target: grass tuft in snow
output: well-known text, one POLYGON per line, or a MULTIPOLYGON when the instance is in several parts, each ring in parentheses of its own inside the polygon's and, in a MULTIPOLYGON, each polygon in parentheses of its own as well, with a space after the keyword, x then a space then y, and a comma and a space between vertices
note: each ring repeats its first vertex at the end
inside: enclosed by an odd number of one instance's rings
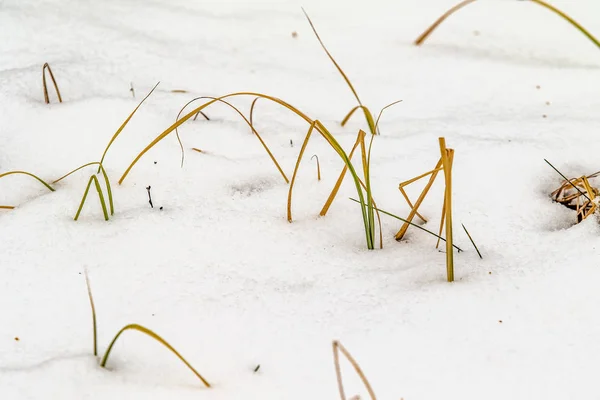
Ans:
MULTIPOLYGON (((548 3, 541 0, 527 0, 539 5, 555 13, 568 22, 578 30, 597 46, 600 48, 600 41, 596 38, 580 24, 562 11, 553 6, 548 3)), ((414 44, 418 46, 422 44, 433 32, 441 23, 457 11, 471 3, 475 2, 477 0, 464 0, 459 3, 450 9, 441 16, 427 29, 415 40, 414 44)))
POLYGON ((73 220, 77 221, 79 217, 88 195, 92 182, 95 184, 95 187, 98 194, 102 209, 105 220, 108 221, 109 219, 108 213, 102 189, 96 176, 97 175, 92 175, 89 180, 84 193, 78 209, 76 214, 73 220))
POLYGON ((48 104, 50 103, 49 93, 48 92, 46 78, 46 69, 53 83, 59 102, 62 103, 62 98, 56 81, 52 71, 48 63, 44 63, 42 70, 42 80, 45 103, 48 104))
POLYGON ((334 363, 340 396, 342 400, 346 400, 346 397, 342 377, 339 354, 342 353, 352 366, 363 383, 369 395, 372 400, 376 400, 376 396, 366 376, 355 359, 352 356, 346 349, 339 341, 333 341, 333 351, 334 363))
POLYGON ((11 175, 16 174, 21 174, 29 176, 35 179, 41 183, 47 188, 51 191, 55 191, 55 189, 53 188, 47 183, 43 180, 37 176, 31 173, 24 171, 11 171, 4 173, 0 174, 0 178, 11 175))
POLYGON ((157 334, 149 329, 138 324, 129 324, 124 327, 118 332, 109 345, 101 361, 100 366, 105 367, 109 357, 112 349, 114 345, 118 339, 125 331, 130 330, 135 330, 139 332, 143 333, 149 336, 160 343, 168 349, 180 359, 202 382, 206 387, 212 387, 193 367, 185 358, 166 341, 161 337, 157 334))

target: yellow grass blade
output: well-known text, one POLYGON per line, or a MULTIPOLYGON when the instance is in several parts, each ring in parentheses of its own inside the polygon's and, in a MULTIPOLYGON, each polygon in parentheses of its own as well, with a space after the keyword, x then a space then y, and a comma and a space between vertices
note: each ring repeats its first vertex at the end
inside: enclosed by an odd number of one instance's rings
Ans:
POLYGON ((42 71, 43 79, 43 88, 45 103, 48 104, 50 103, 46 80, 46 76, 45 71, 48 70, 48 72, 55 88, 58 99, 61 104, 62 102, 62 98, 56 81, 52 71, 48 63, 44 63, 42 71))
POLYGON ((229 94, 207 102, 197 107, 187 114, 179 119, 179 120, 160 134, 138 154, 120 178, 119 184, 121 184, 135 165, 143 155, 178 127, 180 126, 200 111, 220 100, 231 97, 238 96, 249 96, 265 98, 281 105, 291 111, 305 120, 308 124, 312 124, 314 121, 299 110, 282 100, 274 97, 259 93, 251 92, 237 92, 235 93, 229 94))
POLYGON ((475 2, 477 0, 465 0, 454 6, 446 12, 440 17, 426 30, 415 40, 414 44, 418 46, 421 45, 442 22, 454 13, 471 3, 475 2))
POLYGON ((381 109, 375 122, 375 129, 378 130, 379 122, 385 110, 403 101, 404 100, 397 100, 385 106, 381 109))
POLYGON ((35 175, 25 171, 12 171, 0 174, 0 178, 14 174, 23 174, 31 177, 35 179, 41 183, 51 191, 56 191, 50 185, 40 178, 35 175))
MULTIPOLYGON (((222 99, 208 96, 202 96, 204 97, 199 97, 193 100, 204 99, 214 100, 222 103, 228 106, 238 113, 243 120, 248 124, 252 131, 256 136, 267 153, 284 179, 286 183, 290 183, 288 179, 275 157, 260 135, 256 130, 251 123, 238 108, 234 106, 230 103, 222 99)), ((178 119, 183 110, 183 108, 178 115, 178 119)), ((183 165, 183 151, 182 153, 182 167, 183 165)))
POLYGON ((453 241, 452 220, 452 176, 453 150, 446 148, 445 138, 440 137, 439 140, 441 156, 444 169, 444 174, 446 186, 445 191, 445 197, 446 201, 445 208, 446 236, 446 250, 447 272, 447 278, 448 282, 454 282, 453 246, 452 245, 453 241))
POLYGON ((168 349, 180 359, 202 382, 206 387, 212 387, 192 366, 189 362, 166 341, 161 337, 157 334, 149 329, 142 326, 138 324, 129 324, 120 330, 114 338, 109 345, 101 361, 100 366, 105 367, 112 349, 115 343, 122 333, 128 330, 135 330, 145 334, 149 336, 160 343, 168 349))
POLYGON ((11 210, 15 208, 16 207, 12 206, 0 205, 0 209, 2 209, 11 210))
MULTIPOLYGON (((442 160, 440 160, 433 171, 429 180, 408 216, 406 220, 411 222, 418 211, 418 209, 424 200, 427 194, 434 182, 440 169, 439 169, 442 164, 442 160)), ((395 239, 398 241, 402 239, 406 232, 410 224, 404 223, 399 231, 395 236, 395 239)), ((404 192, 402 188, 403 184, 400 184, 401 191, 409 203, 408 196, 404 192)), ((427 174, 423 175, 426 176, 427 174)))
MULTIPOLYGON (((141 101, 125 120, 112 137, 104 151, 101 158, 99 164, 103 164, 104 159, 109 149, 113 143, 131 119, 136 112, 144 102, 153 92, 160 83, 159 81, 152 89, 141 101)), ((97 171, 100 172, 100 167, 97 171)))
POLYGON ((372 400, 376 400, 376 396, 366 376, 355 359, 352 356, 339 341, 333 341, 333 349, 334 363, 338 385, 339 393, 340 391, 341 400, 346 400, 341 370, 339 357, 339 353, 343 354, 352 366, 363 383, 369 395, 372 400))
POLYGON ((93 353, 96 357, 98 353, 97 350, 97 325, 96 312, 93 298, 88 273, 86 268, 84 274, 87 288, 88 296, 90 303, 92 313, 93 331, 93 353))
POLYGON ((85 164, 73 170, 57 179, 52 182, 54 184, 55 184, 66 178, 76 172, 88 166, 93 165, 100 165, 100 163, 98 162, 92 162, 85 164))
POLYGON ((292 192, 296 177, 300 164, 302 158, 305 150, 314 128, 315 128, 315 123, 313 122, 310 127, 303 143, 298 157, 296 163, 289 188, 288 192, 287 209, 287 218, 288 222, 292 223, 292 213, 291 209, 292 199, 292 192))

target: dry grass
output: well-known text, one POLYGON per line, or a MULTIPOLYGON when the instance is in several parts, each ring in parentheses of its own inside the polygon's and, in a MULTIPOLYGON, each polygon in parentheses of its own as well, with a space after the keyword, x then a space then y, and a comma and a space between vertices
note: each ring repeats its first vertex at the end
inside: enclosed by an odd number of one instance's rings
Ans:
MULTIPOLYGON (((537 4, 555 13, 568 22, 584 35, 598 47, 600 48, 600 41, 597 39, 579 23, 562 11, 553 6, 548 3, 541 0, 527 0, 533 3, 537 4)), ((414 44, 418 46, 422 44, 443 21, 459 10, 468 5, 475 2, 477 0, 464 0, 454 6, 443 14, 427 29, 415 40, 414 44)))
POLYGON ((32 177, 41 183, 47 188, 51 191, 55 191, 55 189, 53 188, 47 183, 43 180, 37 176, 31 173, 24 171, 12 171, 0 174, 0 179, 7 176, 15 174, 20 174, 32 177))
POLYGON ((358 363, 339 341, 333 341, 332 348, 333 346, 333 351, 334 363, 339 391, 341 400, 346 400, 346 396, 341 371, 339 354, 341 353, 348 361, 352 366, 361 380, 372 400, 376 400, 376 396, 366 376, 360 367, 358 363))
POLYGON ((50 103, 49 93, 48 92, 46 78, 46 69, 53 83, 59 102, 62 103, 62 98, 56 81, 53 73, 48 63, 44 63, 42 70, 42 78, 44 98, 46 105, 50 103))

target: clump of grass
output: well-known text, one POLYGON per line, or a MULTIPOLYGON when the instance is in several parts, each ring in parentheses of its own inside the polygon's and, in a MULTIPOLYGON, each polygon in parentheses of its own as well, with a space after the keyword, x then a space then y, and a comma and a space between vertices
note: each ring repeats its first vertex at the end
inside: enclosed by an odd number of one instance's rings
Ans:
MULTIPOLYGON (((568 22, 584 35, 598 47, 600 48, 600 41, 597 39, 580 24, 562 11, 553 6, 548 3, 541 0, 527 0, 539 5, 555 13, 568 22)), ((422 44, 443 21, 462 8, 476 1, 477 0, 464 0, 459 3, 450 9, 441 16, 427 29, 413 42, 418 46, 422 44)))
POLYGON ((42 69, 42 78, 44 98, 46 105, 50 103, 49 93, 48 92, 46 78, 46 70, 47 70, 52 81, 58 98, 59 102, 62 103, 62 98, 56 81, 52 71, 49 64, 45 62, 42 69))
MULTIPOLYGON (((125 326, 117 333, 109 345, 100 361, 100 366, 105 368, 112 350, 119 337, 127 330, 134 330, 145 334, 149 336, 160 343, 178 357, 201 381, 205 386, 210 388, 211 386, 207 380, 172 346, 160 336, 151 330, 141 325, 133 323, 125 326)), ((85 275, 87 290, 92 312, 93 328, 93 351, 95 357, 98 354, 97 347, 97 333, 96 312, 89 278, 86 269, 85 275)))
MULTIPOLYGON (((377 125, 369 108, 364 105, 358 95, 358 94, 350 80, 339 64, 337 62, 329 51, 320 37, 312 21, 304 9, 302 7, 302 10, 310 25, 316 37, 323 49, 342 77, 351 91, 357 101, 358 105, 351 109, 349 113, 344 118, 341 123, 343 127, 357 110, 362 110, 370 132, 374 135, 378 133, 377 125)), ((385 108, 398 103, 398 100, 386 106, 385 108)))
POLYGON ((74 218, 75 221, 77 221, 87 198, 88 193, 92 183, 92 181, 95 185, 96 190, 98 194, 104 216, 105 220, 108 221, 109 217, 103 193, 96 175, 92 175, 89 180, 87 185, 83 196, 78 209, 74 218))
POLYGON ((346 400, 346 396, 342 376, 340 364, 340 352, 347 359, 354 369, 364 385, 372 400, 376 400, 376 395, 364 373, 357 362, 343 345, 338 341, 333 341, 332 348, 333 346, 333 351, 334 363, 339 391, 341 400, 346 400))
MULTIPOLYGON (((318 121, 312 119, 298 109, 283 100, 265 94, 253 92, 236 92, 212 99, 198 106, 180 118, 168 128, 160 134, 139 153, 131 163, 119 180, 119 184, 121 184, 135 165, 144 155, 148 151, 180 126, 199 112, 204 110, 209 106, 217 102, 221 102, 225 99, 234 97, 249 96, 263 98, 276 103, 284 107, 300 117, 308 123, 311 128, 304 143, 309 139, 313 129, 316 129, 326 140, 343 160, 348 170, 350 170, 355 182, 360 200, 367 241, 367 246, 370 250, 374 248, 374 236, 373 209, 374 203, 371 195, 368 162, 370 155, 367 157, 364 145, 364 131, 359 132, 359 138, 362 137, 363 160, 363 164, 365 179, 365 183, 362 183, 348 156, 341 147, 330 132, 326 129, 324 125, 318 121), (366 199, 361 188, 364 188, 367 194, 366 199)), ((244 120, 254 129, 250 122, 244 116, 244 120)), ((300 156, 296 164, 296 170, 302 157, 300 156)), ((290 183, 290 190, 294 186, 290 183)), ((380 239, 382 237, 380 228, 380 239)))

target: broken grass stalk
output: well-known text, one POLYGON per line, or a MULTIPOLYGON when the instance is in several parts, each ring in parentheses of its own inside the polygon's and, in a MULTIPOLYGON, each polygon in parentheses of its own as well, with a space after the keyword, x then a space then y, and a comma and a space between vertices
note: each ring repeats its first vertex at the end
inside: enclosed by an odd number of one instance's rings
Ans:
POLYGON ((45 102, 46 104, 50 104, 50 100, 48 90, 47 88, 46 75, 45 71, 48 70, 48 72, 55 88, 55 89, 59 102, 62 103, 62 98, 56 81, 52 71, 48 63, 44 63, 42 71, 43 79, 42 81, 43 85, 43 90, 45 102))

